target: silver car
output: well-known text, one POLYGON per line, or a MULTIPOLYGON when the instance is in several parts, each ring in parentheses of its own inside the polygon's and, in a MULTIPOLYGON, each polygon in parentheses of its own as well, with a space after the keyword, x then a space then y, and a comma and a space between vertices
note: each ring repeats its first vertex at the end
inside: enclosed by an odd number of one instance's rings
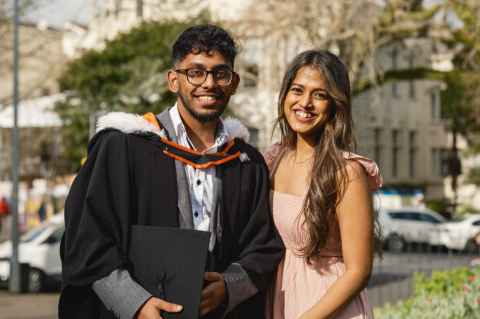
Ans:
POLYGON ((380 209, 378 212, 378 217, 382 230, 386 248, 391 251, 395 252, 399 252, 404 250, 407 244, 412 243, 417 243, 433 245, 442 245, 447 232, 442 226, 447 221, 444 217, 430 209, 406 207, 398 209, 380 209))

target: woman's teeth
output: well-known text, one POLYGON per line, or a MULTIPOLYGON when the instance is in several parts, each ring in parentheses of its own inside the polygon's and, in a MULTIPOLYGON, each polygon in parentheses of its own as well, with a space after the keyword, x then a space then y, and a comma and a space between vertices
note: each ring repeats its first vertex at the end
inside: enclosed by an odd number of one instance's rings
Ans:
POLYGON ((298 117, 306 119, 314 117, 313 116, 313 114, 311 113, 299 110, 295 111, 295 113, 298 117))

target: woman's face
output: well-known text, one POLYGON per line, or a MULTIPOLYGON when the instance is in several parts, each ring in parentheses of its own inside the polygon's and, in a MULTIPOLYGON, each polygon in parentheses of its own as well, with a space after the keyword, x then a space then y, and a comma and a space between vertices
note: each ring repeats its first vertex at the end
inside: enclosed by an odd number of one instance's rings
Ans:
POLYGON ((328 110, 330 98, 327 92, 326 82, 321 72, 315 67, 305 66, 299 69, 287 93, 284 103, 284 111, 285 117, 290 127, 297 135, 301 135, 305 138, 314 137, 315 134, 324 123, 328 115, 328 110))

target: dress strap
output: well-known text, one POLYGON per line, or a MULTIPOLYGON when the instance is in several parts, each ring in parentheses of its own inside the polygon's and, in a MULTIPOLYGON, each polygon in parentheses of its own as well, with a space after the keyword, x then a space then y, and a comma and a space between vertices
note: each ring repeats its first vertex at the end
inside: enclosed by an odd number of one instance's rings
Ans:
POLYGON ((346 160, 353 160, 357 162, 362 165, 365 170, 367 174, 369 187, 371 191, 375 191, 382 187, 383 183, 383 177, 381 176, 379 168, 376 162, 366 157, 351 152, 343 151, 343 155, 346 160))

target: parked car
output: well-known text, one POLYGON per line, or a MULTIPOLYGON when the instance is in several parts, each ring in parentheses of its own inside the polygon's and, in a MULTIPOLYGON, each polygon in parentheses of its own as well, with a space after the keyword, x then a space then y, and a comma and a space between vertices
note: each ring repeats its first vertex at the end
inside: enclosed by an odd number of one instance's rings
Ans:
POLYGON ((447 221, 443 216, 429 209, 404 207, 400 209, 380 209, 378 212, 378 218, 382 229, 385 245, 388 250, 395 252, 400 252, 404 250, 407 244, 416 243, 434 245, 442 245, 444 235, 447 231, 440 226, 447 221))
MULTIPOLYGON (((38 292, 43 290, 48 286, 60 282, 61 274, 60 247, 60 243, 64 230, 64 221, 63 214, 58 214, 28 232, 20 238, 19 249, 19 263, 29 264, 28 283, 28 291, 33 292, 38 292)), ((7 241, 0 244, 0 282, 7 283, 10 276, 10 261, 12 249, 11 241, 7 241)))
POLYGON ((479 251, 480 245, 478 236, 480 236, 480 213, 475 215, 467 215, 460 219, 451 222, 445 223, 442 227, 446 229, 448 236, 445 237, 444 244, 448 249, 463 250, 470 252, 474 252, 479 251))

